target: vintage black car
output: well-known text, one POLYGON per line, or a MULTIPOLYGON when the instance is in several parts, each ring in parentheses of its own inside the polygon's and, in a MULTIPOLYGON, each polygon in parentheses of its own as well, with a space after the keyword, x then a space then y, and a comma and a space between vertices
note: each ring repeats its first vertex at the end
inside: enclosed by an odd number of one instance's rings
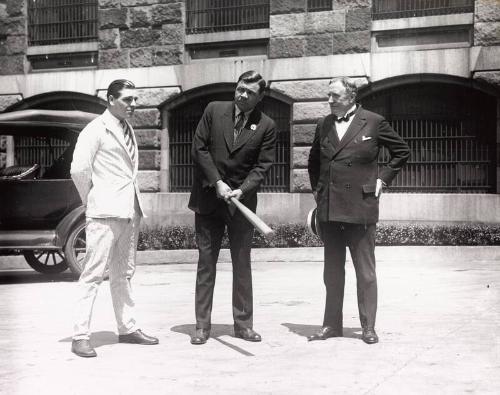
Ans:
POLYGON ((76 276, 82 272, 82 260, 85 250, 85 213, 77 191, 70 177, 70 169, 72 157, 78 134, 97 114, 75 111, 35 110, 21 110, 0 114, 0 135, 11 136, 11 140, 16 147, 14 164, 0 169, 0 254, 22 253, 30 266, 38 272, 49 274, 59 273, 69 268, 76 276))

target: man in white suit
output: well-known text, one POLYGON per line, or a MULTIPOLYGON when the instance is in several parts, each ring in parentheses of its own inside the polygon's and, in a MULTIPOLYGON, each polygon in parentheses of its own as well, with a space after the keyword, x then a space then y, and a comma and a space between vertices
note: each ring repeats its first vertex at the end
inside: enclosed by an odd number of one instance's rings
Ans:
POLYGON ((158 344, 158 339, 144 334, 135 323, 134 304, 130 282, 135 270, 135 262, 140 220, 143 215, 137 181, 138 163, 138 148, 133 130, 127 120, 131 117, 137 104, 137 98, 134 84, 126 80, 116 80, 109 85, 107 93, 107 110, 86 126, 79 136, 74 153, 71 168, 71 175, 86 209, 86 218, 87 222, 86 235, 87 249, 84 268, 79 280, 80 295, 77 304, 72 346, 72 352, 81 357, 93 357, 97 355, 90 342, 90 324, 94 302, 106 269, 108 266, 112 300, 118 328, 118 341, 122 343, 145 344, 158 344))

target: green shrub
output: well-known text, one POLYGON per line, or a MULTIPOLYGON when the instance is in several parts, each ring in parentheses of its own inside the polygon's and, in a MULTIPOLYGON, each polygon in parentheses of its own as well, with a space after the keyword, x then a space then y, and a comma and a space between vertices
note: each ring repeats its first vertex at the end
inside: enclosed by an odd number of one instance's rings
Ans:
MULTIPOLYGON (((376 241, 377 245, 470 245, 500 245, 500 225, 481 224, 435 225, 414 223, 396 224, 386 224, 382 223, 377 226, 376 241)), ((191 226, 171 226, 169 227, 161 227, 145 228, 140 232, 138 250, 181 249, 197 249, 194 230, 191 226)), ((304 224, 279 224, 270 226, 275 230, 275 236, 271 239, 266 239, 259 232, 254 232, 253 247, 257 248, 312 247, 322 246, 322 242, 318 237, 309 233, 304 224)), ((223 235, 222 248, 228 248, 229 244, 227 235, 223 235)))

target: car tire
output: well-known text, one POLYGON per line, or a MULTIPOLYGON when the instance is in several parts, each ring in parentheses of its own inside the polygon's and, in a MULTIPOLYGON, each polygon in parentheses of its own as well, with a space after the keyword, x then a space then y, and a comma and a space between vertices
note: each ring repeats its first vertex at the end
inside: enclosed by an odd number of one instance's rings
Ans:
POLYGON ((79 277, 83 271, 84 265, 84 259, 86 251, 86 240, 85 233, 86 223, 84 218, 83 220, 79 221, 75 227, 70 232, 66 243, 64 248, 64 252, 66 259, 68 265, 71 271, 74 275, 79 277))
POLYGON ((36 271, 45 274, 56 274, 61 273, 67 269, 68 265, 66 260, 61 251, 47 250, 27 250, 22 252, 25 259, 30 266, 36 271))

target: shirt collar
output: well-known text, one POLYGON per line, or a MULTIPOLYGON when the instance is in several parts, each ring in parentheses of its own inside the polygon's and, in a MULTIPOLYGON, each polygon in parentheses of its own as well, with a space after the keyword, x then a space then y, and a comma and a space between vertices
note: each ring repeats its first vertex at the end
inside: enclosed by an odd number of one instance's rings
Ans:
POLYGON ((110 122, 119 129, 123 129, 122 121, 121 121, 116 117, 107 109, 104 114, 105 114, 109 122, 110 122))
MULTIPOLYGON (((236 104, 235 105, 235 120, 241 112, 242 112, 236 104)), ((253 109, 244 113, 244 117, 247 121, 249 117, 253 110, 253 109)))

